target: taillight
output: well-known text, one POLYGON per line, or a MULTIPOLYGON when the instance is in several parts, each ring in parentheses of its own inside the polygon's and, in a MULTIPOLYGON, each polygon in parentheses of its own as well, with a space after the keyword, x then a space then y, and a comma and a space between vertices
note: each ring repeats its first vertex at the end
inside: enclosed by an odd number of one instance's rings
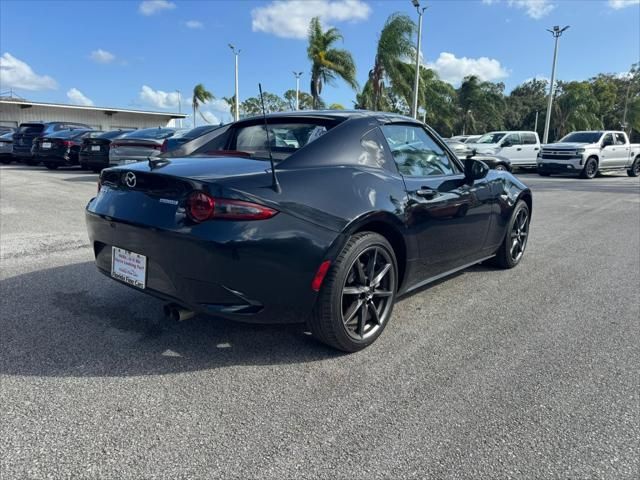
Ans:
POLYGON ((160 151, 163 153, 168 151, 168 143, 166 139, 165 139, 160 148, 160 151))
POLYGON ((246 221, 267 219, 272 217, 278 213, 278 211, 255 203, 230 199, 214 198, 202 191, 195 191, 190 194, 187 200, 187 212, 190 218, 197 222, 220 219, 221 220, 242 220, 246 221))
POLYGON ((66 140, 62 142, 62 145, 69 148, 73 146, 75 144, 71 141, 66 140))

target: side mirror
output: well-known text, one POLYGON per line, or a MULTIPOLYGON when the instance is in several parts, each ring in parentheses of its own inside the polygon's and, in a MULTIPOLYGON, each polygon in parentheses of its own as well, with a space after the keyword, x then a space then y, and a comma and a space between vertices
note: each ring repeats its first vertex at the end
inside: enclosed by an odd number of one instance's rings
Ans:
POLYGON ((464 162, 464 172, 466 179, 469 183, 473 183, 475 180, 479 180, 486 177, 489 171, 489 167, 482 161, 468 158, 464 162))

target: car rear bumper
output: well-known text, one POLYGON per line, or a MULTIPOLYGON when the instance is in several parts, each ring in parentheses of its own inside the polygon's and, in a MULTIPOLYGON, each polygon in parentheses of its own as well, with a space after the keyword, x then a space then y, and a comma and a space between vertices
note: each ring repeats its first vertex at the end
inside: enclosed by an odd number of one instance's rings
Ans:
POLYGON ((85 165, 91 168, 108 168, 110 165, 109 160, 109 156, 107 153, 103 154, 89 154, 79 153, 79 161, 81 165, 85 165))
POLYGON ((90 203, 86 212, 86 223, 98 270, 110 277, 113 246, 147 256, 146 289, 132 288, 197 312, 251 323, 295 323, 305 321, 313 308, 317 295, 311 288, 313 276, 336 237, 336 233, 311 225, 306 232, 286 230, 291 221, 282 213, 273 218, 263 232, 253 226, 238 225, 238 229, 229 223, 220 226, 220 239, 210 239, 187 228, 171 231, 119 221, 93 213, 90 203))
POLYGON ((69 165, 73 164, 71 156, 67 155, 58 155, 54 153, 47 153, 35 152, 33 158, 44 163, 54 164, 59 165, 69 165))

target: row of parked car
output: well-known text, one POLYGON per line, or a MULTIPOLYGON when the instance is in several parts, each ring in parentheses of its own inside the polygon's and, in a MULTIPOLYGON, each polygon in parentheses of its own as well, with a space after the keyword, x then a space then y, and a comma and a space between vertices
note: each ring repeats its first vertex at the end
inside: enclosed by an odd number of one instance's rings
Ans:
POLYGON ((99 131, 81 123, 59 122, 31 122, 21 124, 16 132, 10 131, 0 135, 0 163, 7 164, 17 160, 28 165, 44 164, 48 169, 55 169, 61 166, 76 166, 97 172, 109 166, 145 160, 173 150, 185 143, 219 127, 210 125, 188 129, 163 127, 134 130, 99 131))
POLYGON ((494 159, 495 168, 511 171, 513 167, 520 168, 536 168, 538 173, 544 177, 555 173, 576 174, 583 178, 593 178, 600 172, 619 170, 626 170, 629 176, 636 177, 640 175, 640 144, 632 144, 624 131, 602 130, 600 131, 579 131, 570 133, 555 143, 541 145, 537 132, 529 131, 496 131, 481 135, 456 136, 446 140, 450 148, 460 157, 473 156, 483 156, 494 159))

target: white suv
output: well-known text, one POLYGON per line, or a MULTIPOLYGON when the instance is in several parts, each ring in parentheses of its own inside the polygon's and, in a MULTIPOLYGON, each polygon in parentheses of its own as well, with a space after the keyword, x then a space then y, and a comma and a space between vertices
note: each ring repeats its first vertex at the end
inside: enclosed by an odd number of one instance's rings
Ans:
POLYGON ((497 155, 508 158, 512 166, 519 167, 535 167, 538 154, 540 150, 540 141, 537 133, 532 131, 497 131, 487 133, 481 137, 474 143, 466 143, 470 148, 475 149, 477 153, 491 155, 497 155))

